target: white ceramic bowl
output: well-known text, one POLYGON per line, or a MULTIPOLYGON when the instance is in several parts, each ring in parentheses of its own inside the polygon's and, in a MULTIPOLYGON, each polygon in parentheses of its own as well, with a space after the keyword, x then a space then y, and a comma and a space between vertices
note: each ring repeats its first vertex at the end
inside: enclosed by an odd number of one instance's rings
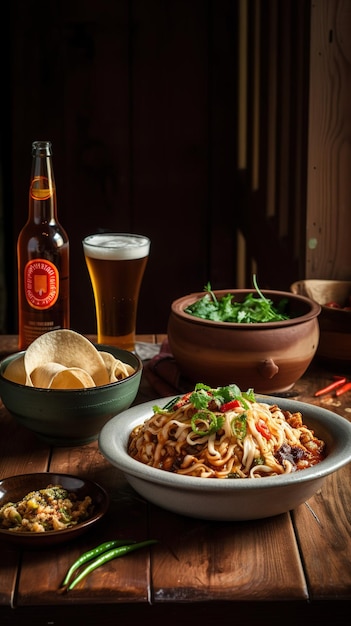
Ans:
POLYGON ((327 456, 323 461, 313 467, 289 474, 257 479, 221 479, 190 477, 176 474, 148 466, 131 458, 127 452, 128 439, 132 429, 153 414, 153 405, 164 406, 172 398, 164 398, 133 407, 108 421, 102 429, 99 436, 100 451, 110 463, 122 471, 132 487, 147 500, 165 509, 191 517, 222 521, 247 520, 270 517, 293 509, 307 500, 319 490, 325 478, 351 461, 351 424, 344 418, 325 409, 297 401, 256 395, 257 400, 273 404, 277 403, 281 408, 292 412, 301 411, 305 423, 315 431, 316 436, 324 440, 327 445, 327 456))

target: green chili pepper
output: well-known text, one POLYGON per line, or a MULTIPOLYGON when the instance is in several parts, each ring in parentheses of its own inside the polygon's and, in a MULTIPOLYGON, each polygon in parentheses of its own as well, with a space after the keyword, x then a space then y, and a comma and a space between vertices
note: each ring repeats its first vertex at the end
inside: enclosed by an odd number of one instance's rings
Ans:
POLYGON ((234 418, 231 422, 231 426, 233 434, 240 440, 245 438, 246 434, 246 414, 244 413, 234 418))
POLYGON ((216 416, 213 412, 205 409, 197 412, 191 419, 191 425, 193 432, 200 436, 205 436, 210 435, 219 430, 222 426, 224 421, 224 417, 220 416, 216 416), (206 431, 199 428, 200 424, 206 427, 206 431))
POLYGON ((136 543, 127 545, 123 545, 107 551, 103 552, 99 557, 94 560, 85 568, 81 572, 69 585, 67 588, 67 592, 71 590, 82 580, 89 574, 96 569, 102 565, 114 559, 125 555, 133 551, 147 546, 158 542, 151 539, 136 543))
POLYGON ((106 552, 110 550, 119 546, 129 545, 136 543, 136 540, 122 539, 120 540, 112 540, 105 542, 90 550, 81 555, 71 566, 68 571, 62 583, 61 587, 66 587, 68 584, 74 572, 80 567, 86 563, 106 552))
POLYGON ((181 396, 179 396, 172 399, 162 407, 161 407, 157 405, 153 406, 153 412, 156 413, 163 413, 168 411, 172 411, 176 404, 181 400, 181 396))
POLYGON ((180 396, 178 396, 172 399, 167 403, 163 406, 162 410, 165 411, 170 411, 180 399, 180 396))

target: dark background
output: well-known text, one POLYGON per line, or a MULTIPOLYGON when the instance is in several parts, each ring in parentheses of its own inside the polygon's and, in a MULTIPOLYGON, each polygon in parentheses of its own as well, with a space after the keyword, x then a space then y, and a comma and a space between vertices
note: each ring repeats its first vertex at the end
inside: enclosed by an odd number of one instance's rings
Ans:
POLYGON ((82 237, 99 229, 148 234, 153 244, 141 291, 137 332, 166 332, 171 300, 194 291, 201 291, 209 280, 214 288, 251 287, 252 270, 258 270, 260 288, 288 289, 291 282, 304 276, 304 248, 296 246, 296 239, 304 238, 306 142, 304 131, 306 120, 301 108, 307 97, 309 2, 260 2, 260 14, 252 13, 254 3, 246 3, 244 22, 241 2, 234 0, 46 0, 12 0, 8 22, 2 21, 3 71, 1 145, 3 188, 3 220, 6 293, 4 333, 17 331, 16 276, 16 242, 19 231, 27 219, 32 140, 52 140, 59 220, 70 236, 71 256, 71 327, 79 332, 95 333, 94 303, 81 245, 82 237), (239 163, 240 99, 244 96, 248 122, 245 131, 248 167, 239 163), (267 209, 267 171, 268 148, 275 156, 275 172, 272 187, 277 200, 267 209), (255 146, 255 118, 258 125, 260 168, 258 187, 252 184, 255 146), (239 79, 241 63, 247 68, 247 84, 243 87, 239 79), (240 46, 243 23, 248 37, 244 52, 240 46), (274 140, 268 132, 270 118, 277 127, 274 140), (255 67, 259 70, 259 80, 255 82, 255 67))

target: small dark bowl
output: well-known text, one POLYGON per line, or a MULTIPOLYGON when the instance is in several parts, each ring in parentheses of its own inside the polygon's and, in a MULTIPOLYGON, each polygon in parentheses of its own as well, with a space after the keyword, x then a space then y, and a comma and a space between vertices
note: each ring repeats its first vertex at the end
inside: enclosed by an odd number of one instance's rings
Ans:
POLYGON ((49 531, 40 533, 32 532, 15 532, 0 528, 0 538, 5 541, 9 541, 16 546, 28 549, 46 548, 72 540, 90 529, 103 518, 109 508, 109 497, 106 491, 98 484, 89 480, 70 475, 44 472, 13 476, 0 480, 0 508, 8 502, 17 502, 32 491, 45 488, 50 484, 59 484, 70 492, 74 492, 80 500, 89 495, 92 499, 94 506, 93 514, 90 518, 72 527, 58 531, 49 531))
POLYGON ((317 353, 318 358, 332 366, 351 369, 351 311, 343 308, 334 308, 326 305, 331 302, 337 302, 341 307, 350 306, 351 290, 351 281, 315 279, 296 281, 290 286, 293 293, 309 297, 321 305, 321 313, 319 317, 320 337, 317 353))
POLYGON ((10 381, 3 376, 4 371, 11 361, 23 353, 16 353, 4 359, 0 364, 0 396, 6 408, 17 420, 21 424, 30 430, 34 431, 37 436, 48 443, 58 446, 67 446, 82 445, 96 439, 103 425, 112 417, 130 407, 136 396, 140 385, 142 370, 142 362, 136 354, 120 349, 100 344, 96 346, 98 350, 109 352, 122 361, 134 367, 135 373, 125 379, 105 385, 83 389, 46 389, 31 387, 10 381))

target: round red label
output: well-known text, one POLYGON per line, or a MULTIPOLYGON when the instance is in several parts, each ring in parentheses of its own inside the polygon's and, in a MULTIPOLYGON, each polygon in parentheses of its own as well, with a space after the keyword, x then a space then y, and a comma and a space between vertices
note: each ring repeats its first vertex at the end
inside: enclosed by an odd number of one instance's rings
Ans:
POLYGON ((48 260, 39 258, 29 261, 26 265, 24 271, 24 285, 27 302, 34 308, 39 309, 47 309, 53 306, 57 300, 59 293, 59 275, 56 266, 48 260))

